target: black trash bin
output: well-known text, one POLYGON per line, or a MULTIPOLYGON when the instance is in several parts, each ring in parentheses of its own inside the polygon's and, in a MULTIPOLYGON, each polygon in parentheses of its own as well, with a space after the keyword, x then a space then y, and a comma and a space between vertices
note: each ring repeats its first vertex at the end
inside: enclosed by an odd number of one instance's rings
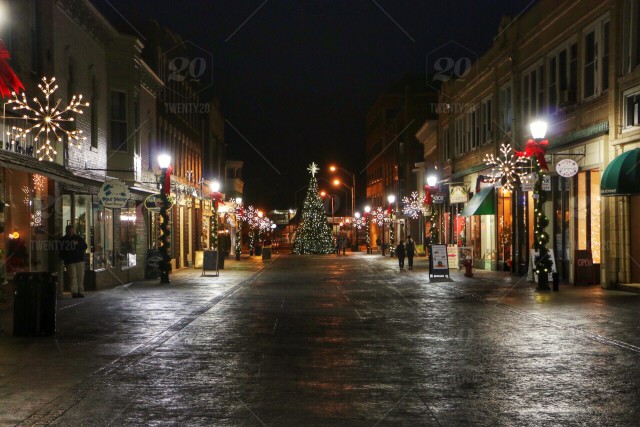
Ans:
POLYGON ((57 295, 57 287, 56 278, 48 272, 20 272, 15 275, 13 280, 14 286, 14 317, 13 336, 47 336, 55 334, 57 295))

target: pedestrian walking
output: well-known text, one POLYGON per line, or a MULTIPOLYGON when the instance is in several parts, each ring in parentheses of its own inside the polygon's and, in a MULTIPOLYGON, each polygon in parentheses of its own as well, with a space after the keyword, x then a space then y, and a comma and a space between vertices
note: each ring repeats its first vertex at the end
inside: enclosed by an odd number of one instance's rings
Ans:
POLYGON ((84 239, 75 233, 74 225, 67 225, 66 230, 66 234, 60 240, 60 255, 67 271, 70 282, 70 288, 73 298, 83 298, 84 287, 83 283, 84 279, 85 265, 84 260, 85 252, 88 246, 84 239))
POLYGON ((404 243, 401 239, 400 241, 396 247, 396 254, 399 264, 400 270, 404 269, 405 251, 405 247, 404 243))
POLYGON ((342 240, 342 247, 343 255, 346 255, 346 248, 348 244, 348 242, 347 237, 343 237, 342 240))
POLYGON ((341 241, 340 236, 337 236, 336 239, 336 253, 338 257, 340 255, 341 247, 341 241))
POLYGON ((408 268, 410 271, 413 267, 413 260, 415 253, 415 243, 411 235, 409 235, 405 244, 405 248, 406 254, 408 261, 408 268))

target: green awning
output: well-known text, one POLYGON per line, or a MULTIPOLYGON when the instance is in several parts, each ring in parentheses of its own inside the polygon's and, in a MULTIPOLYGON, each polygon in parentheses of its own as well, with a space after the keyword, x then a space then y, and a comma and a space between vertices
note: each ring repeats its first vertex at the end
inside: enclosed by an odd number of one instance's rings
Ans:
POLYGON ((601 196, 614 196, 623 195, 640 194, 640 147, 632 150, 625 152, 615 158, 607 167, 602 175, 601 184, 601 196))
POLYGON ((484 215, 491 215, 495 214, 495 187, 485 187, 475 194, 465 206, 461 213, 463 216, 484 215))

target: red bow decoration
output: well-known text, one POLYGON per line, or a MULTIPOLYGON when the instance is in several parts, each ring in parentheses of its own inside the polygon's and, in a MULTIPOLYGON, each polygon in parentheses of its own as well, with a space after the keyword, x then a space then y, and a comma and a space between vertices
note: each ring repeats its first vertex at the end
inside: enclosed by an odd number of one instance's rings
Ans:
POLYGON ((11 96, 13 92, 18 93, 21 88, 23 92, 25 89, 22 83, 16 75, 6 60, 10 59, 10 55, 3 41, 0 39, 0 94, 3 98, 6 96, 11 96))
POLYGON ((426 185, 424 187, 425 192, 425 196, 423 200, 423 204, 430 206, 432 203, 432 198, 430 190, 430 186, 426 185))
POLYGON ((525 147, 525 151, 515 151, 515 155, 518 157, 528 157, 535 156, 542 170, 548 171, 548 166, 545 159, 545 152, 548 145, 548 140, 537 141, 529 138, 525 147))
POLYGON ((165 180, 163 188, 164 194, 169 194, 170 192, 170 176, 173 170, 172 166, 170 164, 166 171, 165 176, 165 180))
POLYGON ((212 197, 215 203, 215 209, 217 210, 220 203, 224 204, 224 202, 222 200, 222 193, 218 192, 214 192, 212 193, 211 194, 211 198, 212 197))

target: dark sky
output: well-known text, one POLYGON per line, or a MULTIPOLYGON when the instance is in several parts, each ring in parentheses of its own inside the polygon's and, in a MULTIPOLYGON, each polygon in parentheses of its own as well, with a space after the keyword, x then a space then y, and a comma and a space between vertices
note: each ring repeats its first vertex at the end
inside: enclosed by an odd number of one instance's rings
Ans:
MULTIPOLYGON (((94 0, 95 4, 113 21, 119 13, 132 22, 140 18, 153 18, 188 41, 212 53, 212 60, 207 59, 207 77, 213 76, 213 93, 221 99, 222 110, 228 122, 226 129, 229 158, 244 160, 245 200, 249 203, 268 209, 293 207, 296 190, 308 183, 307 166, 312 160, 324 167, 333 161, 358 174, 358 199, 364 199, 364 154, 366 112, 381 92, 408 73, 424 73, 435 57, 445 51, 455 59, 480 55, 489 48, 503 15, 517 16, 531 6, 532 0, 461 0, 439 1, 417 0, 297 0, 232 0, 218 1, 196 0, 94 0)), ((305 195, 301 190, 298 200, 305 195)))

